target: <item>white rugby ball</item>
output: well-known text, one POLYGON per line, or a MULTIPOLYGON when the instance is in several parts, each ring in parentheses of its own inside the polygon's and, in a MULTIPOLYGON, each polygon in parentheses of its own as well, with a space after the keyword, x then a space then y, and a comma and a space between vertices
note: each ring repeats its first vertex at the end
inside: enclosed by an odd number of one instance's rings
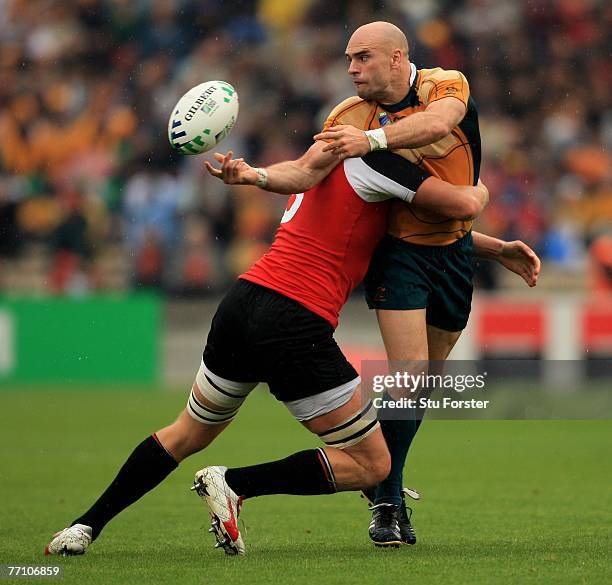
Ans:
POLYGON ((169 120, 168 129, 168 136, 171 146, 181 153, 189 155, 203 153, 213 148, 229 134, 235 124, 239 108, 238 94, 231 84, 224 81, 209 81, 198 85, 191 89, 182 96, 173 110, 169 120))

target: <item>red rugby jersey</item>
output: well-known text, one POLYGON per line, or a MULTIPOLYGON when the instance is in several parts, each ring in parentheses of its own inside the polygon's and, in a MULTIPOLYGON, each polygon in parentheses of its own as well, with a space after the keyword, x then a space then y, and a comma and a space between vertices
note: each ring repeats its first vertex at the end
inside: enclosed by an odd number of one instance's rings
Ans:
POLYGON ((327 320, 336 329, 340 311, 352 291, 364 277, 375 247, 386 232, 388 199, 395 197, 411 202, 418 188, 430 174, 393 153, 386 151, 375 151, 361 158, 345 159, 322 181, 307 192, 291 196, 270 250, 240 277, 278 292, 300 303, 311 311, 327 320))

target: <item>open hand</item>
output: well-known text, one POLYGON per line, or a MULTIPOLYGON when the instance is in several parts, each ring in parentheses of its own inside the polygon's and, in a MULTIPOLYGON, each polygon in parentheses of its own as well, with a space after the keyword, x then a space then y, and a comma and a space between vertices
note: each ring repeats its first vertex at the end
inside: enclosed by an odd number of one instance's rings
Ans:
POLYGON ((227 184, 241 184, 254 185, 259 177, 255 169, 246 163, 243 158, 233 159, 233 152, 229 151, 225 156, 219 153, 214 153, 214 158, 221 164, 221 168, 216 168, 208 161, 204 162, 207 171, 213 176, 221 180, 227 184))

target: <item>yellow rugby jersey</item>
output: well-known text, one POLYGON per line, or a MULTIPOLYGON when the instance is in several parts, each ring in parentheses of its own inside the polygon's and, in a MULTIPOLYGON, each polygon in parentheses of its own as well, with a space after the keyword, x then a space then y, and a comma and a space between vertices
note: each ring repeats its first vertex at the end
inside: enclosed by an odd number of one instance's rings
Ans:
MULTIPOLYGON (((466 115, 450 134, 436 143, 413 149, 400 149, 395 151, 406 159, 423 168, 435 176, 456 185, 475 185, 479 177, 481 150, 477 111, 474 101, 470 96, 468 82, 461 72, 438 68, 417 70, 411 63, 411 86, 407 95, 399 104, 383 105, 371 100, 364 100, 356 96, 347 99, 334 108, 324 124, 324 130, 339 124, 353 125, 363 130, 379 128, 417 112, 423 111, 430 103, 443 98, 452 97, 459 99, 466 105, 466 115)), ((438 214, 401 201, 392 201, 388 224, 388 233, 410 242, 423 245, 445 245, 463 237, 471 228, 472 222, 446 219, 438 214)))

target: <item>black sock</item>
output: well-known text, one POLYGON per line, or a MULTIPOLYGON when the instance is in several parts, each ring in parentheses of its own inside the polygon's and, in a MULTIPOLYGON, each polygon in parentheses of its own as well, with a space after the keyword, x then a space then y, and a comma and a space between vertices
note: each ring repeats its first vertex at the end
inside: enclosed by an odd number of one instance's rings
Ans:
POLYGON ((153 434, 137 446, 128 458, 113 481, 106 490, 87 512, 73 521, 72 525, 79 523, 92 527, 94 541, 109 521, 119 513, 163 481, 178 465, 174 459, 162 446, 153 434))
POLYGON ((323 449, 313 449, 296 453, 282 460, 241 468, 228 469, 225 476, 227 483, 237 495, 247 498, 264 495, 277 494, 312 495, 336 493, 335 481, 331 467, 323 449))
POLYGON ((398 505, 401 503, 401 494, 403 479, 403 471, 410 445, 416 432, 416 425, 414 419, 399 420, 391 420, 388 419, 380 421, 381 429, 391 456, 391 469, 387 478, 378 485, 374 502, 376 504, 386 503, 398 505))
POLYGON ((412 411, 407 409, 399 415, 403 418, 381 420, 380 425, 391 456, 392 465, 388 477, 373 490, 367 492, 368 498, 376 504, 385 503, 400 504, 402 497, 403 472, 408 453, 412 442, 421 425, 426 409, 419 409, 412 411))

